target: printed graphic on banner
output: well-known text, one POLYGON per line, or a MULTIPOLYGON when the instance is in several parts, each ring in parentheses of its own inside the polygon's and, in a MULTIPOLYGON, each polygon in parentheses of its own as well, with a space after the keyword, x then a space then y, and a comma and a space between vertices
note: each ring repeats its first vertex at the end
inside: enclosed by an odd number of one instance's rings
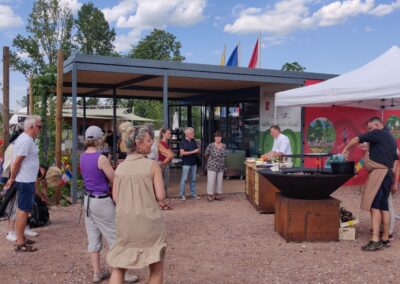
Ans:
POLYGON ((312 153, 327 153, 331 152, 334 146, 336 138, 336 131, 334 127, 332 122, 328 119, 324 117, 318 117, 311 122, 307 129, 307 142, 310 149, 312 153))
POLYGON ((390 131, 395 138, 398 139, 400 138, 400 118, 396 115, 391 115, 386 121, 386 126, 390 131))

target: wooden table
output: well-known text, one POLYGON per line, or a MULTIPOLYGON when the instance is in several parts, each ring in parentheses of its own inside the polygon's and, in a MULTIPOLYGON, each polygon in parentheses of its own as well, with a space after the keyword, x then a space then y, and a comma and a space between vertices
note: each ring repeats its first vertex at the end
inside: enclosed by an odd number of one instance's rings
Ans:
POLYGON ((275 213, 275 194, 280 191, 265 178, 257 173, 257 168, 255 162, 246 162, 246 172, 245 193, 248 200, 255 208, 259 213, 275 213))

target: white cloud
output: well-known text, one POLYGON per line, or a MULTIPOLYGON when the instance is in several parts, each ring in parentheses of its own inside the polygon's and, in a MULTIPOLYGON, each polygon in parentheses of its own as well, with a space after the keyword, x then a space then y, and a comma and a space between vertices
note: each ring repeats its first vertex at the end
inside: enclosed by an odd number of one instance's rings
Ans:
POLYGON ((14 12, 10 6, 2 5, 0 5, 0 30, 14 27, 19 26, 23 24, 22 18, 17 15, 14 12))
POLYGON ((118 20, 121 17, 126 16, 135 11, 137 7, 136 2, 136 0, 123 0, 118 4, 114 6, 111 8, 106 8, 102 10, 105 16, 106 20, 110 22, 114 22, 118 20))
POLYGON ((398 9, 400 9, 400 0, 398 0, 389 4, 380 4, 370 11, 370 15, 371 14, 375 16, 384 16, 389 14, 398 9))
POLYGON ((60 4, 61 6, 65 6, 71 9, 71 10, 73 14, 77 14, 77 13, 80 9, 83 4, 77 0, 60 0, 60 4))
POLYGON ((132 30, 126 35, 120 35, 116 37, 115 44, 117 51, 125 51, 129 49, 131 45, 138 42, 142 33, 147 30, 151 30, 154 28, 160 28, 164 29, 168 26, 174 26, 185 27, 194 25, 200 22, 204 17, 203 12, 206 5, 206 0, 154 0, 150 1, 146 0, 124 1, 113 7, 109 8, 103 10, 108 20, 116 21, 117 28, 129 28, 132 30))
POLYGON ((343 2, 337 1, 324 6, 312 15, 311 21, 315 23, 320 26, 331 26, 339 24, 345 22, 348 18, 357 16, 361 14, 365 14, 369 12, 373 8, 374 4, 374 0, 367 0, 364 2, 361 0, 348 0, 343 2))
POLYGON ((237 6, 233 8, 233 14, 237 14, 236 19, 233 23, 225 25, 224 30, 227 32, 236 34, 255 33, 263 32, 268 34, 275 38, 284 36, 300 29, 308 29, 318 27, 332 26, 344 23, 351 18, 361 15, 371 14, 378 16, 386 15, 400 8, 400 0, 395 1, 390 4, 380 4, 376 6, 373 0, 355 0, 335 1, 322 6, 316 9, 317 5, 321 5, 322 1, 316 0, 281 0, 272 7, 262 8, 237 6), (242 10, 238 11, 239 7, 242 10))
POLYGON ((150 29, 159 27, 160 28, 164 27, 169 24, 176 26, 189 26, 199 23, 203 18, 203 12, 206 2, 205 0, 155 0, 151 1, 145 0, 137 0, 137 8, 134 15, 126 16, 122 16, 117 19, 117 27, 121 28, 150 29))
POLYGON ((115 40, 114 42, 115 50, 118 52, 122 52, 130 50, 131 46, 135 44, 140 40, 141 32, 137 30, 132 30, 132 31, 127 34, 128 35, 120 34, 122 35, 117 35, 115 40))
POLYGON ((263 9, 251 7, 249 8, 245 8, 240 12, 238 17, 233 24, 229 24, 225 25, 224 30, 227 32, 239 34, 248 33, 254 33, 263 32, 284 35, 290 33, 300 27, 304 26, 303 19, 309 15, 309 10, 306 4, 310 1, 304 0, 285 0, 275 4, 275 6, 271 9, 263 9))

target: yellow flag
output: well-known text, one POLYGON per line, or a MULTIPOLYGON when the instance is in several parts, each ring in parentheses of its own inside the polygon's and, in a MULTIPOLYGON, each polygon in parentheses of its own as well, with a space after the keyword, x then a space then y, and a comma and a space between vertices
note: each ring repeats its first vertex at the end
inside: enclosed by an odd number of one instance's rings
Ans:
POLYGON ((220 64, 221 66, 225 66, 226 49, 226 47, 224 44, 224 49, 222 54, 221 57, 220 64))

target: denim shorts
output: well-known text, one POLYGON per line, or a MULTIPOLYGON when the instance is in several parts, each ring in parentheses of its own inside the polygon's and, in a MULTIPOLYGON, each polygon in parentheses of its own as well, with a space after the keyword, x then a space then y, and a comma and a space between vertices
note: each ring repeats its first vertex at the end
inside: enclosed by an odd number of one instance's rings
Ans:
POLYGON ((17 200, 18 208, 22 211, 28 212, 32 211, 34 202, 35 192, 35 182, 29 183, 15 182, 15 185, 17 189, 17 200))
POLYGON ((390 168, 388 173, 385 177, 374 199, 372 203, 371 208, 380 210, 384 211, 388 211, 389 209, 388 200, 390 192, 392 182, 393 178, 393 175, 390 168))

